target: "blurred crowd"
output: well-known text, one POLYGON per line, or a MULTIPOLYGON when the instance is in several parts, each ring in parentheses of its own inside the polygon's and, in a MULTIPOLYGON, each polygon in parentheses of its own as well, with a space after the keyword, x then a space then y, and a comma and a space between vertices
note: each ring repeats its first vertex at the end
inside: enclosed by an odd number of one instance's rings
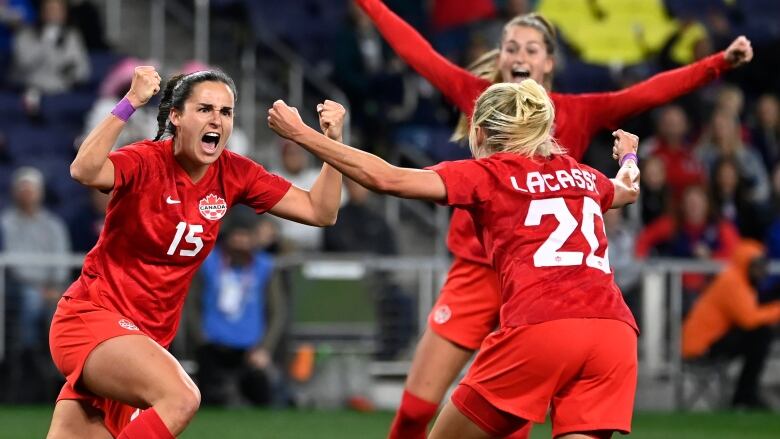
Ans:
MULTIPOLYGON (((635 313, 639 308, 640 264, 645 258, 666 257, 728 261, 745 237, 763 243, 762 254, 780 260, 780 78, 776 75, 780 54, 780 2, 749 0, 674 1, 646 0, 639 9, 619 0, 585 1, 573 9, 563 0, 478 0, 454 14, 456 0, 419 1, 387 0, 387 4, 426 36, 441 53, 465 67, 498 42, 503 23, 515 15, 535 11, 545 14, 559 27, 560 57, 553 87, 558 92, 604 91, 626 87, 655 73, 695 61, 722 49, 737 35, 746 34, 755 47, 755 61, 687 97, 629 121, 624 128, 641 135, 642 196, 640 202, 625 212, 609 212, 604 220, 616 277, 635 313)), ((142 60, 111 47, 103 33, 101 11, 95 2, 72 0, 0 0, 0 193, 0 248, 3 252, 60 254, 85 253, 97 243, 110 195, 82 188, 68 177, 68 165, 79 142, 127 91, 134 66, 158 61, 142 60)), ((274 269, 273 256, 301 252, 336 252, 398 256, 400 234, 385 218, 374 196, 347 180, 338 224, 325 230, 236 212, 226 220, 219 244, 204 265, 188 306, 189 335, 196 340, 195 358, 205 402, 224 404, 286 404, 287 348, 284 341, 291 321, 289 282, 274 269)), ((348 1, 311 0, 296 2, 215 1, 213 14, 233 17, 248 28, 262 24, 292 46, 348 95, 355 143, 387 155, 399 149, 411 150, 430 161, 468 157, 468 149, 448 141, 458 115, 433 87, 397 58, 360 10, 348 1), (279 26, 300 19, 302 26, 279 26)), ((59 379, 50 364, 46 346, 48 322, 56 301, 75 274, 68 270, 26 265, 6 271, 6 359, 1 363, 0 401, 51 401, 57 385, 38 388, 27 383, 59 379)), ((381 293, 376 293, 382 359, 396 358, 407 347, 416 318, 407 293, 385 277, 381 293)), ((269 168, 302 187, 310 187, 319 171, 306 151, 289 142, 253 146, 238 128, 229 142, 231 150, 254 157, 260 148, 271 149, 269 168)), ((117 146, 154 136, 157 112, 152 104, 135 112, 117 146)), ((774 277, 762 276, 748 285, 757 307, 776 304, 780 285, 774 277)), ((609 174, 615 165, 609 160, 610 139, 606 132, 592 144, 586 161, 609 174)), ((683 277, 687 312, 714 281, 709 275, 689 274, 683 277)), ((766 328, 780 320, 780 312, 768 314, 747 330, 766 328)), ((172 72, 190 72, 207 67, 195 61, 165 68, 172 72)), ((742 321, 734 316, 728 327, 740 327, 742 321)))

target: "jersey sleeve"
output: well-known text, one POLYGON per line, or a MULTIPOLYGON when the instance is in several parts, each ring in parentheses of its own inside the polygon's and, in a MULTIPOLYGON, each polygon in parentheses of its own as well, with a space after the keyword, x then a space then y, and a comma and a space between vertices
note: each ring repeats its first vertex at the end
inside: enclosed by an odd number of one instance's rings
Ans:
POLYGON ((426 168, 434 171, 442 178, 447 192, 446 204, 453 207, 468 208, 489 200, 493 192, 494 178, 485 160, 462 160, 445 162, 426 168))
POLYGON ((147 175, 154 175, 149 171, 154 168, 155 164, 159 162, 153 148, 145 142, 138 142, 120 148, 110 153, 108 157, 111 161, 114 167, 114 191, 121 191, 125 189, 131 189, 138 186, 144 180, 147 175))
POLYGON ((271 209, 281 200, 291 187, 291 183, 285 179, 279 176, 268 172, 263 166, 248 159, 237 155, 233 155, 237 180, 242 182, 243 189, 237 201, 252 208, 259 214, 261 214, 271 209))
POLYGON ((450 101, 462 112, 468 116, 472 114, 475 101, 479 96, 491 83, 454 64, 433 49, 429 42, 418 32, 379 0, 357 0, 357 3, 371 19, 383 37, 398 55, 410 66, 430 82, 450 101))
POLYGON ((615 129, 621 121, 647 110, 672 101, 705 85, 718 77, 731 67, 725 59, 723 52, 719 52, 692 64, 657 74, 635 85, 615 92, 572 95, 587 111, 577 112, 586 116, 592 132, 602 129, 615 129))
POLYGON ((615 193, 615 188, 612 181, 602 173, 590 167, 590 171, 596 175, 596 185, 600 198, 599 202, 602 212, 605 212, 611 208, 615 193))

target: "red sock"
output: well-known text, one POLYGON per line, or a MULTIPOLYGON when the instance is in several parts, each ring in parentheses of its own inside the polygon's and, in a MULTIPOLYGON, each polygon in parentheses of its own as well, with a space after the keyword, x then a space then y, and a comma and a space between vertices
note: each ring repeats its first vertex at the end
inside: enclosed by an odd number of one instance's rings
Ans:
POLYGON ((132 421, 122 430, 117 439, 174 439, 174 437, 163 422, 154 408, 150 408, 141 412, 139 416, 132 421))
POLYGON ((404 389, 402 400, 392 424, 388 439, 425 439, 427 431, 427 427, 432 418, 436 415, 438 404, 432 403, 424 400, 414 395, 408 391, 404 389))

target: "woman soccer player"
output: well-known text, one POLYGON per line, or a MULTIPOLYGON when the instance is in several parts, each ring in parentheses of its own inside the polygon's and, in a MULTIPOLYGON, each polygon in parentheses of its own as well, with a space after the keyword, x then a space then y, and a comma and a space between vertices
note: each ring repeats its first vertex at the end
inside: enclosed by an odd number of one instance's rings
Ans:
POLYGON ((500 328, 484 339, 473 365, 434 425, 430 438, 474 438, 499 437, 521 429, 530 422, 543 422, 550 405, 554 438, 608 438, 614 431, 629 432, 635 391, 637 367, 637 328, 610 271, 602 211, 636 201, 639 189, 636 162, 637 137, 617 130, 613 154, 622 166, 615 181, 565 155, 551 136, 555 108, 542 87, 530 79, 517 84, 503 83, 490 86, 478 99, 471 122, 469 141, 475 160, 444 162, 425 170, 394 167, 379 158, 325 138, 304 125, 295 111, 278 101, 269 112, 269 125, 280 135, 296 142, 368 189, 401 197, 437 201, 466 210, 473 220, 501 286, 500 328))
MULTIPOLYGON (((497 281, 467 213, 455 208, 448 235, 448 247, 455 257, 446 282, 428 320, 428 326, 417 347, 407 379, 405 391, 389 435, 391 439, 424 439, 427 425, 434 415, 441 399, 473 352, 496 325, 500 300, 497 281)), ((472 67, 476 74, 455 65, 436 52, 420 34, 378 0, 355 0, 371 18, 380 32, 401 58, 439 89, 464 114, 453 137, 465 138, 476 98, 491 84, 501 82, 518 82, 529 77, 550 90, 555 64, 556 43, 554 28, 539 14, 520 15, 506 23, 498 49, 487 54, 472 67)), ((574 159, 580 160, 595 134, 602 129, 613 129, 623 120, 653 107, 663 104, 706 84, 728 69, 750 61, 753 55, 750 41, 739 36, 726 50, 685 67, 659 74, 639 84, 617 92, 584 94, 549 94, 557 109, 554 135, 574 159)), ((527 437, 528 432, 518 432, 517 438, 527 437)))
MULTIPOLYGON (((51 325, 50 346, 54 362, 67 380, 58 398, 48 438, 171 438, 181 433, 200 406, 199 390, 167 349, 175 334, 191 279, 215 243, 221 218, 233 204, 245 204, 258 211, 321 227, 335 223, 341 192, 341 174, 326 164, 309 192, 294 186, 254 162, 224 149, 232 133, 236 92, 233 80, 221 71, 202 71, 172 78, 168 82, 159 106, 157 140, 134 143, 109 153, 130 115, 160 90, 160 77, 153 67, 137 67, 128 94, 85 139, 69 170, 74 179, 87 186, 112 193, 103 230, 96 246, 87 254, 82 273, 61 298, 51 325)), ((342 106, 328 100, 319 106, 321 128, 334 139, 340 139, 344 113, 342 106)))

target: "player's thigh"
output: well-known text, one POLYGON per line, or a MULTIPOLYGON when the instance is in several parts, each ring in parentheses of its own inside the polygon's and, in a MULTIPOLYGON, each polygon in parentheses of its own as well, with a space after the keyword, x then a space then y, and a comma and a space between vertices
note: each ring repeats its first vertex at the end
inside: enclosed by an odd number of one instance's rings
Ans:
POLYGON ((55 406, 49 431, 47 435, 47 439, 111 439, 112 436, 104 425, 102 412, 91 406, 78 400, 59 400, 55 406))
POLYGON ((578 323, 580 333, 588 334, 594 340, 590 348, 590 355, 582 364, 578 374, 563 387, 558 390, 553 398, 551 416, 555 437, 569 434, 587 432, 592 435, 608 430, 630 433, 636 389, 638 364, 637 357, 637 334, 630 326, 620 321, 603 319, 594 319, 590 322, 578 323))
POLYGON ((86 360, 82 374, 82 382, 87 389, 98 395, 136 407, 147 407, 153 405, 166 396, 173 394, 191 393, 200 396, 197 387, 178 362, 169 352, 145 335, 126 335, 107 340, 95 347, 86 360))
POLYGON ((436 420, 428 439, 487 439, 493 437, 481 428, 462 413, 449 401, 444 407, 436 420))
POLYGON ((458 375, 473 353, 473 351, 460 347, 444 338, 427 328, 417 347, 406 382, 406 388, 415 395, 430 402, 439 402, 458 375))

